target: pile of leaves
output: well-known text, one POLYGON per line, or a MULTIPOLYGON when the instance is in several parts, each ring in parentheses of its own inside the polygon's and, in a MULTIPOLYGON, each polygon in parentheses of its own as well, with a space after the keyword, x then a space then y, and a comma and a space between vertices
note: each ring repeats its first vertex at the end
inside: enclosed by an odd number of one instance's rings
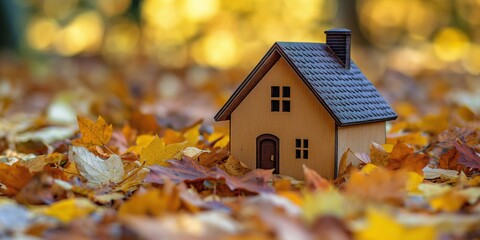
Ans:
POLYGON ((36 117, 14 116, 0 120, 0 237, 19 237, 61 239, 121 239, 331 239, 455 239, 480 237, 480 142, 479 119, 473 114, 467 119, 469 127, 427 131, 417 122, 398 121, 390 127, 387 144, 371 143, 370 153, 362 153, 346 150, 341 159, 338 179, 327 180, 304 165, 304 182, 285 176, 272 174, 272 170, 250 169, 228 153, 228 135, 220 129, 209 128, 199 121, 179 131, 159 126, 152 115, 140 115, 134 120, 143 124, 128 124, 115 128, 100 117, 95 121, 78 116, 78 126, 56 126, 36 117), (354 158, 361 164, 351 165, 350 158, 354 158))

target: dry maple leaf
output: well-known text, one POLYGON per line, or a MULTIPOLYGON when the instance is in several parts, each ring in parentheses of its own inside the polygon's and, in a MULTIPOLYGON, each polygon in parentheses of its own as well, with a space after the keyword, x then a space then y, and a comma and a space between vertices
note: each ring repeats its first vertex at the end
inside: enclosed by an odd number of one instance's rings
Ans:
POLYGON ((439 168, 459 171, 463 170, 465 168, 461 163, 460 165, 458 161, 461 154, 460 153, 456 148, 450 148, 449 150, 441 155, 440 154, 439 164, 439 168))
POLYGON ((107 144, 110 140, 113 132, 113 128, 111 124, 107 124, 105 120, 100 116, 99 116, 97 121, 95 122, 85 117, 77 116, 80 131, 81 135, 82 135, 80 139, 77 139, 71 142, 75 145, 79 145, 87 147, 94 146, 102 146, 107 144))
POLYGON ((322 177, 315 171, 303 165, 303 170, 305 178, 305 186, 311 190, 325 190, 329 189, 331 185, 329 181, 322 177))
POLYGON ((111 155, 108 159, 104 160, 96 156, 87 149, 83 147, 71 146, 69 153, 69 159, 75 163, 81 175, 87 179, 89 185, 94 186, 99 186, 106 183, 112 182, 117 183, 121 181, 124 173, 123 163, 118 155, 111 155))
POLYGON ((416 172, 421 175, 423 175, 422 169, 427 165, 429 161, 429 157, 427 155, 414 153, 414 149, 407 146, 407 145, 401 142, 397 142, 394 146, 391 153, 389 155, 388 163, 387 168, 395 170, 400 169, 404 169, 410 171, 416 172))
POLYGON ((467 167, 478 169, 480 169, 480 156, 474 149, 470 147, 465 143, 458 139, 455 142, 455 147, 461 154, 461 155, 458 161, 461 164, 467 167))
POLYGON ((146 166, 150 166, 156 164, 166 166, 167 164, 166 160, 173 159, 179 152, 185 148, 185 142, 181 143, 169 144, 165 144, 164 141, 157 136, 155 136, 153 140, 141 151, 140 156, 140 160, 145 163, 146 166))
POLYGON ((345 189, 346 193, 356 196, 362 199, 369 200, 392 203, 398 205, 402 204, 406 195, 406 187, 408 176, 406 171, 394 171, 379 167, 367 174, 360 172, 356 172, 351 175, 349 180, 346 184, 345 189))
POLYGON ((172 166, 166 167, 156 165, 150 167, 150 172, 145 179, 146 182, 162 184, 168 179, 174 182, 195 182, 207 180, 218 180, 223 179, 230 189, 231 190, 243 189, 244 190, 255 193, 264 192, 271 192, 273 189, 266 183, 272 177, 272 170, 267 170, 259 169, 253 170, 243 176, 239 177, 230 176, 226 172, 219 168, 215 167, 211 169, 208 169, 202 166, 197 162, 190 158, 183 156, 181 160, 171 160, 167 161, 172 166))
POLYGON ((378 166, 384 167, 388 165, 388 159, 389 155, 385 150, 383 146, 374 142, 371 142, 370 147, 370 157, 371 163, 372 163, 378 166))
POLYGON ((17 194, 31 179, 32 175, 26 167, 15 164, 11 166, 4 163, 0 163, 0 183, 5 185, 6 189, 0 187, 0 193, 9 196, 13 196, 17 194))

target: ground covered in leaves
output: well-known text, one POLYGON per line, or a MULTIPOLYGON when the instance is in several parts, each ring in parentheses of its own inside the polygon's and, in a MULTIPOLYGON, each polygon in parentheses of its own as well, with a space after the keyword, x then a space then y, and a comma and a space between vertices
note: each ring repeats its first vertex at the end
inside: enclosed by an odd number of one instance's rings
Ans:
POLYGON ((370 153, 359 153, 348 150, 343 154, 338 179, 327 180, 304 165, 305 181, 300 181, 287 176, 273 175, 271 170, 250 169, 228 153, 228 136, 222 131, 197 122, 181 130, 175 130, 158 125, 153 116, 139 113, 133 118, 142 125, 128 123, 115 128, 101 117, 95 120, 79 116, 76 126, 54 125, 41 115, 31 116, 16 114, 0 120, 0 184, 0 237, 19 237, 61 239, 132 239, 368 239, 467 239, 480 237, 480 143, 479 118, 465 107, 452 110, 457 126, 437 133, 435 127, 427 131, 421 125, 432 117, 409 121, 397 121, 389 127, 387 144, 371 143, 370 153), (358 158, 360 164, 353 166, 346 161, 351 156, 358 158))

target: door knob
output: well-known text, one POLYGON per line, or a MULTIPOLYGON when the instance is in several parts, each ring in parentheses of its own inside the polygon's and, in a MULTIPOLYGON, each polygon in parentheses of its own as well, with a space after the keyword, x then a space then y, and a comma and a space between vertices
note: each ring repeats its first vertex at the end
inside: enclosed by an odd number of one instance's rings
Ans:
POLYGON ((274 154, 272 154, 270 160, 273 161, 274 161, 274 154))

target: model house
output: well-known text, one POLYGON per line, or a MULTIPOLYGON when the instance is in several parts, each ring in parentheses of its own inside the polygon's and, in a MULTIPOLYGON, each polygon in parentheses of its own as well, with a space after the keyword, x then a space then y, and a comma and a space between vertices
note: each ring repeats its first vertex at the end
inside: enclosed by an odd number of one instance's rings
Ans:
POLYGON ((215 116, 216 121, 229 121, 231 142, 230 146, 232 155, 253 168, 274 169, 274 173, 285 174, 299 179, 303 178, 302 164, 308 166, 327 178, 332 178, 337 174, 339 161, 342 153, 348 148, 358 152, 368 152, 370 141, 384 144, 386 132, 385 121, 396 119, 397 115, 373 85, 350 58, 351 31, 347 29, 333 29, 326 32, 326 43, 286 42, 276 42, 215 116))

